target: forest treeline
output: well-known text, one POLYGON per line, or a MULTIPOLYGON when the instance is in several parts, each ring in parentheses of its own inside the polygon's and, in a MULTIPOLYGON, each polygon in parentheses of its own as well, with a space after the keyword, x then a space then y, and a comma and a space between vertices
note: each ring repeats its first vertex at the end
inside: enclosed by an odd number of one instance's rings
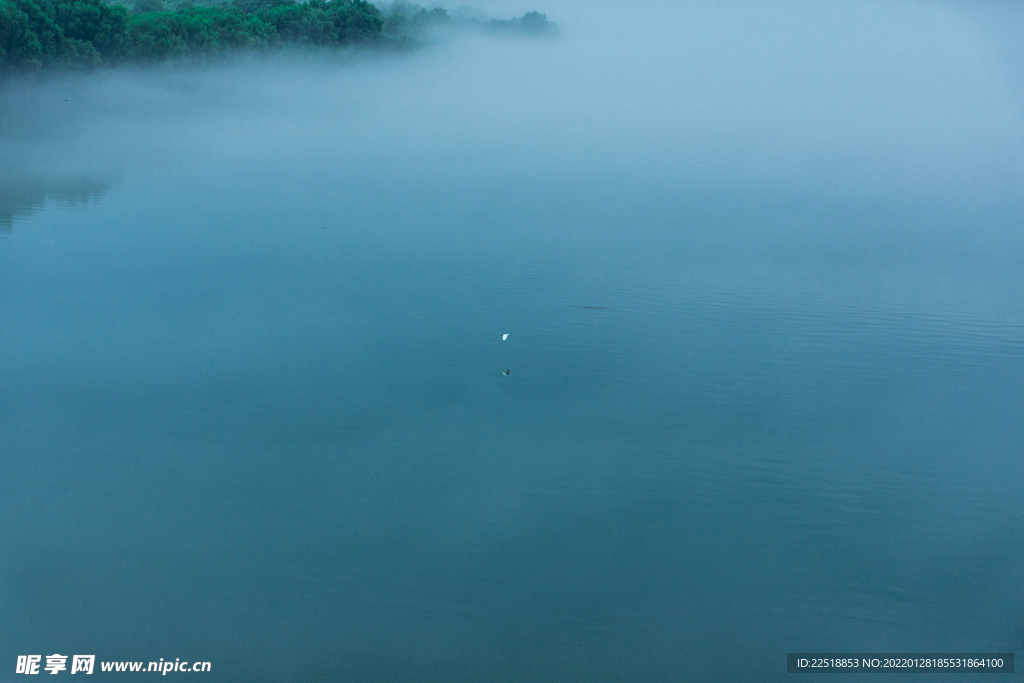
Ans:
MULTIPOLYGON (((208 6, 186 6, 164 11, 160 0, 140 0, 132 13, 126 7, 97 0, 0 0, 0 72, 35 70, 53 66, 86 67, 130 61, 148 61, 187 57, 205 57, 228 51, 244 49, 261 50, 288 44, 323 46, 344 46, 358 44, 408 45, 416 31, 426 25, 451 21, 444 9, 427 10, 414 5, 396 3, 387 13, 365 0, 310 0, 300 3, 289 0, 233 0, 228 4, 208 6)), ((492 29, 514 28, 535 33, 551 32, 553 27, 543 14, 532 12, 517 20, 488 22, 492 29)))

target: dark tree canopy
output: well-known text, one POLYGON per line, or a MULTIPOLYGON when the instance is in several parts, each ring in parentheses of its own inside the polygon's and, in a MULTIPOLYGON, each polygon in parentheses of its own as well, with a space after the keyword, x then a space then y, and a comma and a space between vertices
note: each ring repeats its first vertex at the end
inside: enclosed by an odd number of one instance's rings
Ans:
MULTIPOLYGON (((33 70, 55 66, 94 66, 132 60, 148 61, 175 58, 206 57, 234 50, 261 50, 287 44, 331 46, 362 44, 406 45, 415 41, 409 37, 418 29, 450 21, 446 11, 439 8, 429 10, 403 2, 393 4, 386 14, 366 0, 309 0, 298 4, 292 0, 232 0, 229 5, 189 6, 166 12, 162 0, 136 0, 134 13, 130 14, 125 7, 96 0, 0 0, 0 72, 33 70)), ((491 22, 491 28, 516 29, 539 33, 551 28, 544 15, 533 12, 509 22, 491 22)))
POLYGON ((297 4, 291 0, 238 0, 227 6, 190 7, 164 12, 160 2, 142 2, 140 8, 152 10, 130 15, 124 7, 106 4, 100 0, 0 0, 0 70, 33 69, 54 65, 85 66, 135 59, 145 60, 210 55, 234 49, 261 49, 289 43, 335 46, 375 42, 383 36, 384 17, 377 8, 364 0, 318 0, 297 4))

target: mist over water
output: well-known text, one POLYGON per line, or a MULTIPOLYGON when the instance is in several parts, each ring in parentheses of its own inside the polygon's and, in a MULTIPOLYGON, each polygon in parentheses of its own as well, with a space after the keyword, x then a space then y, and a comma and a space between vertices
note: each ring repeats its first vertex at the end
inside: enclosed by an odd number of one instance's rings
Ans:
POLYGON ((415 53, 281 53, 215 62, 20 78, 0 83, 0 615, 0 681, 19 654, 94 653, 99 661, 210 660, 209 681, 759 681, 784 679, 786 652, 1009 652, 1022 649, 1024 405, 1024 63, 1018 53, 1024 10, 1013 3, 552 3, 542 6, 495 2, 479 8, 499 18, 539 9, 560 26, 558 39, 443 33, 415 53))

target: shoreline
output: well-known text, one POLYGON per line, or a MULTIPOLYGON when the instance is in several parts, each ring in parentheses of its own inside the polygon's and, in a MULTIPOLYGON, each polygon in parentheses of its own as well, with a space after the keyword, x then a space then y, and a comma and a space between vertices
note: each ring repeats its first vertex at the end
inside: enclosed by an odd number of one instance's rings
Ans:
POLYGON ((532 11, 510 21, 451 15, 444 9, 400 3, 380 7, 365 0, 310 0, 298 4, 292 0, 234 0, 227 4, 189 5, 166 10, 161 0, 135 0, 133 13, 123 4, 108 4, 101 0, 0 0, 0 24, 7 36, 6 45, 0 46, 0 77, 53 71, 79 71, 130 64, 149 64, 181 61, 201 63, 223 55, 244 53, 263 54, 289 47, 316 51, 367 48, 404 51, 421 47, 433 29, 450 28, 540 36, 557 36, 558 28, 541 13, 532 11))

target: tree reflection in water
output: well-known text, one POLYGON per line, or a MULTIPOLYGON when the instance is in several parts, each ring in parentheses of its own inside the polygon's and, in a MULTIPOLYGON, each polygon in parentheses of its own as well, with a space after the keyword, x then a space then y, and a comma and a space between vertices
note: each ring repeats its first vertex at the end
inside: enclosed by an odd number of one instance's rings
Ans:
POLYGON ((1 177, 0 182, 0 232, 10 232, 15 223, 41 210, 48 205, 69 208, 84 207, 99 201, 112 185, 109 181, 78 177, 72 178, 19 178, 1 177))

